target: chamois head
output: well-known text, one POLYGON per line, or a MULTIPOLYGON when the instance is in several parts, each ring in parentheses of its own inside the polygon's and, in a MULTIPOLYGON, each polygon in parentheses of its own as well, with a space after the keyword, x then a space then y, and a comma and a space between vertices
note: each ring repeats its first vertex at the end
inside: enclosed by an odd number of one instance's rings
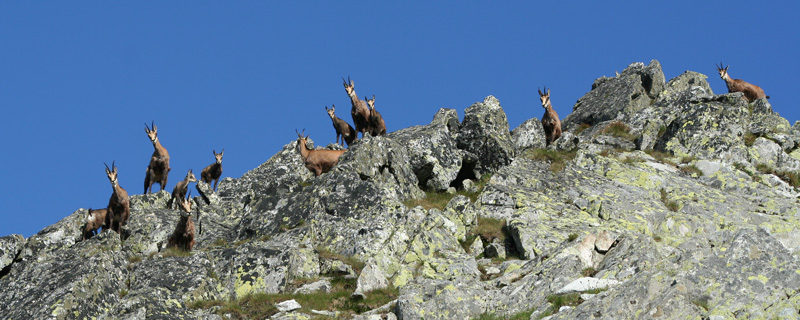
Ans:
POLYGON ((347 81, 344 80, 344 78, 342 78, 344 86, 348 95, 351 96, 354 94, 354 82, 351 80, 350 79, 349 75, 347 81))
POLYGON ((196 182, 197 180, 195 176, 192 172, 192 168, 191 170, 190 168, 185 178, 186 181, 191 182, 196 182))
POLYGON ((538 91, 542 105, 543 108, 547 109, 548 106, 551 105, 550 98, 550 90, 545 87, 546 93, 543 93, 541 89, 538 90, 538 91))
POLYGON ((325 106, 325 108, 331 119, 334 119, 336 117, 335 114, 335 105, 332 105, 332 106, 329 110, 327 106, 325 106))
POLYGON ((375 105, 374 107, 375 100, 375 96, 374 94, 372 99, 368 99, 365 95, 365 101, 366 101, 369 108, 370 109, 375 110, 375 105))
POLYGON ((220 164, 221 164, 223 158, 224 150, 223 148, 220 153, 216 153, 214 148, 212 151, 215 157, 215 163, 220 164))
POLYGON ((179 206, 182 212, 189 216, 191 215, 192 210, 191 191, 189 191, 186 199, 182 199, 182 197, 179 201, 179 206))
POLYGON ((154 120, 149 128, 145 122, 145 131, 147 134, 151 142, 155 143, 157 139, 157 126, 154 125, 154 120))
POLYGON ((117 173, 117 167, 115 166, 115 162, 116 161, 112 162, 112 166, 113 170, 108 167, 106 163, 104 163, 106 167, 105 171, 113 187, 114 187, 118 186, 117 173))
POLYGON ((722 62, 720 62, 720 64, 715 66, 717 69, 721 78, 722 79, 724 80, 729 78, 727 71, 729 67, 729 65, 724 68, 722 68, 722 62))

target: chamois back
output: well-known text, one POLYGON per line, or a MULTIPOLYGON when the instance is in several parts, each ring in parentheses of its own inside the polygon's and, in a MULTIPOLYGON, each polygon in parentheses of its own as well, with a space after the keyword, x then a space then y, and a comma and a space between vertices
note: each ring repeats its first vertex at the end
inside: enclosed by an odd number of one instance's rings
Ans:
POLYGON ((765 98, 769 99, 770 97, 765 95, 764 90, 758 86, 747 82, 741 79, 732 79, 728 73, 729 65, 722 69, 722 62, 716 66, 721 78, 725 81, 729 93, 737 92, 741 92, 744 94, 744 98, 749 102, 751 102, 757 99, 765 98))
POLYGON ((347 149, 343 150, 322 150, 308 149, 306 145, 308 137, 298 132, 297 147, 304 161, 304 165, 317 176, 330 171, 338 162, 339 158, 347 149))
POLYGON ((94 210, 90 208, 88 211, 87 220, 83 230, 83 240, 88 239, 94 236, 99 228, 103 227, 105 232, 105 222, 108 210, 106 209, 100 209, 94 210))

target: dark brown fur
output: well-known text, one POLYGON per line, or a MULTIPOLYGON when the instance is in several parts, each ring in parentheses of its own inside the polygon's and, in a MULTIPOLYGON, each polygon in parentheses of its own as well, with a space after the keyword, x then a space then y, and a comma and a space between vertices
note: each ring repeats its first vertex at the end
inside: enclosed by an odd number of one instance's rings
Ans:
POLYGON ((545 112, 542 118, 541 122, 543 126, 546 137, 546 145, 550 145, 562 135, 561 123, 558 115, 553 108, 550 99, 550 92, 548 88, 544 94, 540 89, 539 92, 540 98, 543 108, 545 108, 545 112))
POLYGON ((311 150, 306 147, 307 137, 300 133, 297 133, 299 137, 297 141, 298 145, 297 147, 304 161, 304 165, 317 176, 330 171, 338 162, 339 158, 346 150, 311 150))
POLYGON ((88 211, 87 222, 83 230, 83 240, 89 239, 94 236, 97 230, 102 227, 105 229, 106 228, 105 224, 107 213, 107 209, 100 209, 94 210, 90 208, 88 211))
POLYGON ((204 182, 210 184, 212 180, 214 183, 213 189, 216 193, 218 183, 222 173, 222 166, 221 164, 224 152, 224 148, 220 153, 216 153, 213 149, 212 151, 215 157, 215 163, 208 166, 201 171, 201 180, 204 182))
POLYGON ((157 126, 151 123, 152 129, 148 128, 145 122, 145 130, 155 149, 152 155, 146 171, 146 175, 144 185, 144 193, 146 194, 151 192, 153 183, 159 183, 162 191, 167 186, 168 174, 171 169, 169 165, 170 158, 166 149, 162 146, 157 137, 157 126))
POLYGON ((328 109, 326 105, 325 108, 330 117, 331 117, 333 126, 336 132, 336 143, 338 144, 341 136, 342 144, 346 143, 348 147, 352 144, 357 135, 357 134, 353 127, 348 123, 335 115, 335 105, 332 105, 332 109, 328 109))
POLYGON ((185 251, 191 251, 195 243, 194 234, 195 236, 195 228, 191 213, 191 200, 187 198, 187 199, 180 198, 180 207, 183 212, 173 232, 168 241, 167 247, 173 247, 185 251))
MULTIPOLYGON (((362 139, 369 126, 369 109, 366 102, 363 100, 359 100, 354 88, 354 82, 348 78, 349 83, 343 79, 346 91, 351 100, 352 109, 351 110, 351 115, 353 119, 355 127, 355 131, 362 133, 362 139)), ((358 139, 357 135, 354 140, 358 139)))
POLYGON ((370 109, 369 124, 369 131, 372 136, 377 136, 386 134, 386 126, 381 114, 376 110, 374 105, 375 99, 374 94, 372 99, 365 98, 370 109))
POLYGON ((128 194, 119 184, 117 180, 117 167, 112 163, 113 170, 110 170, 106 164, 106 173, 112 185, 113 192, 109 200, 105 222, 105 226, 118 233, 121 233, 122 227, 129 217, 130 215, 130 206, 128 194))

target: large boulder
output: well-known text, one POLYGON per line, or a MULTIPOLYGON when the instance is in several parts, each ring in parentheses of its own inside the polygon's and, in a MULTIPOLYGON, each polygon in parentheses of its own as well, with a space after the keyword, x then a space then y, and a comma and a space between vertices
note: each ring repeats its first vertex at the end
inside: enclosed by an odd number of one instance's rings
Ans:
POLYGON ((457 141, 457 147, 472 155, 475 162, 469 161, 463 165, 473 167, 474 176, 479 177, 485 173, 490 173, 495 171, 511 162, 516 153, 516 146, 512 140, 506 115, 495 96, 487 96, 483 102, 476 103, 466 109, 464 119, 461 125, 457 141))

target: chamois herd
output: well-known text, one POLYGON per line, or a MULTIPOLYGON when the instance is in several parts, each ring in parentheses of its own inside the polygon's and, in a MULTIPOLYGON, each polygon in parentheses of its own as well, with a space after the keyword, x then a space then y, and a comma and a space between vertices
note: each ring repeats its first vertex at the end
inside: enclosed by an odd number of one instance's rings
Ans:
MULTIPOLYGON (((344 87, 351 103, 351 115, 355 128, 335 114, 335 105, 325 109, 333 124, 337 144, 350 146, 358 141, 358 132, 364 139, 367 133, 374 137, 386 134, 386 126, 381 114, 375 109, 375 95, 370 99, 360 100, 355 91, 354 82, 348 77, 347 81, 342 77, 344 87)), ((92 237, 101 227, 104 231, 108 229, 121 233, 122 228, 130 215, 130 204, 128 194, 119 184, 117 177, 117 168, 113 162, 110 169, 106 163, 106 173, 112 187, 112 194, 106 209, 89 209, 85 226, 82 232, 84 240, 92 237)), ((189 183, 198 181, 190 168, 184 179, 175 186, 166 207, 172 210, 175 199, 182 215, 169 239, 167 246, 189 251, 193 249, 195 228, 192 219, 192 209, 191 194, 187 194, 189 183)), ((168 175, 171 169, 169 165, 170 158, 166 148, 158 141, 157 127, 152 121, 150 127, 145 122, 145 131, 154 148, 146 172, 144 184, 144 194, 151 193, 153 184, 158 183, 162 191, 166 187, 168 175)), ((340 156, 348 150, 309 149, 307 145, 308 136, 303 131, 298 133, 297 148, 306 168, 318 176, 331 170, 338 162, 340 156)), ((561 122, 550 101, 550 89, 538 90, 542 107, 546 110, 541 120, 548 146, 556 141, 562 135, 561 122)), ((738 92, 744 93, 743 98, 748 102, 763 98, 769 98, 760 87, 746 82, 740 79, 731 79, 727 71, 729 66, 723 68, 721 63, 716 66, 722 80, 726 82, 729 93, 738 92)), ((203 169, 200 180, 209 184, 214 181, 213 190, 216 191, 222 171, 223 150, 219 154, 212 150, 216 161, 203 169)))

